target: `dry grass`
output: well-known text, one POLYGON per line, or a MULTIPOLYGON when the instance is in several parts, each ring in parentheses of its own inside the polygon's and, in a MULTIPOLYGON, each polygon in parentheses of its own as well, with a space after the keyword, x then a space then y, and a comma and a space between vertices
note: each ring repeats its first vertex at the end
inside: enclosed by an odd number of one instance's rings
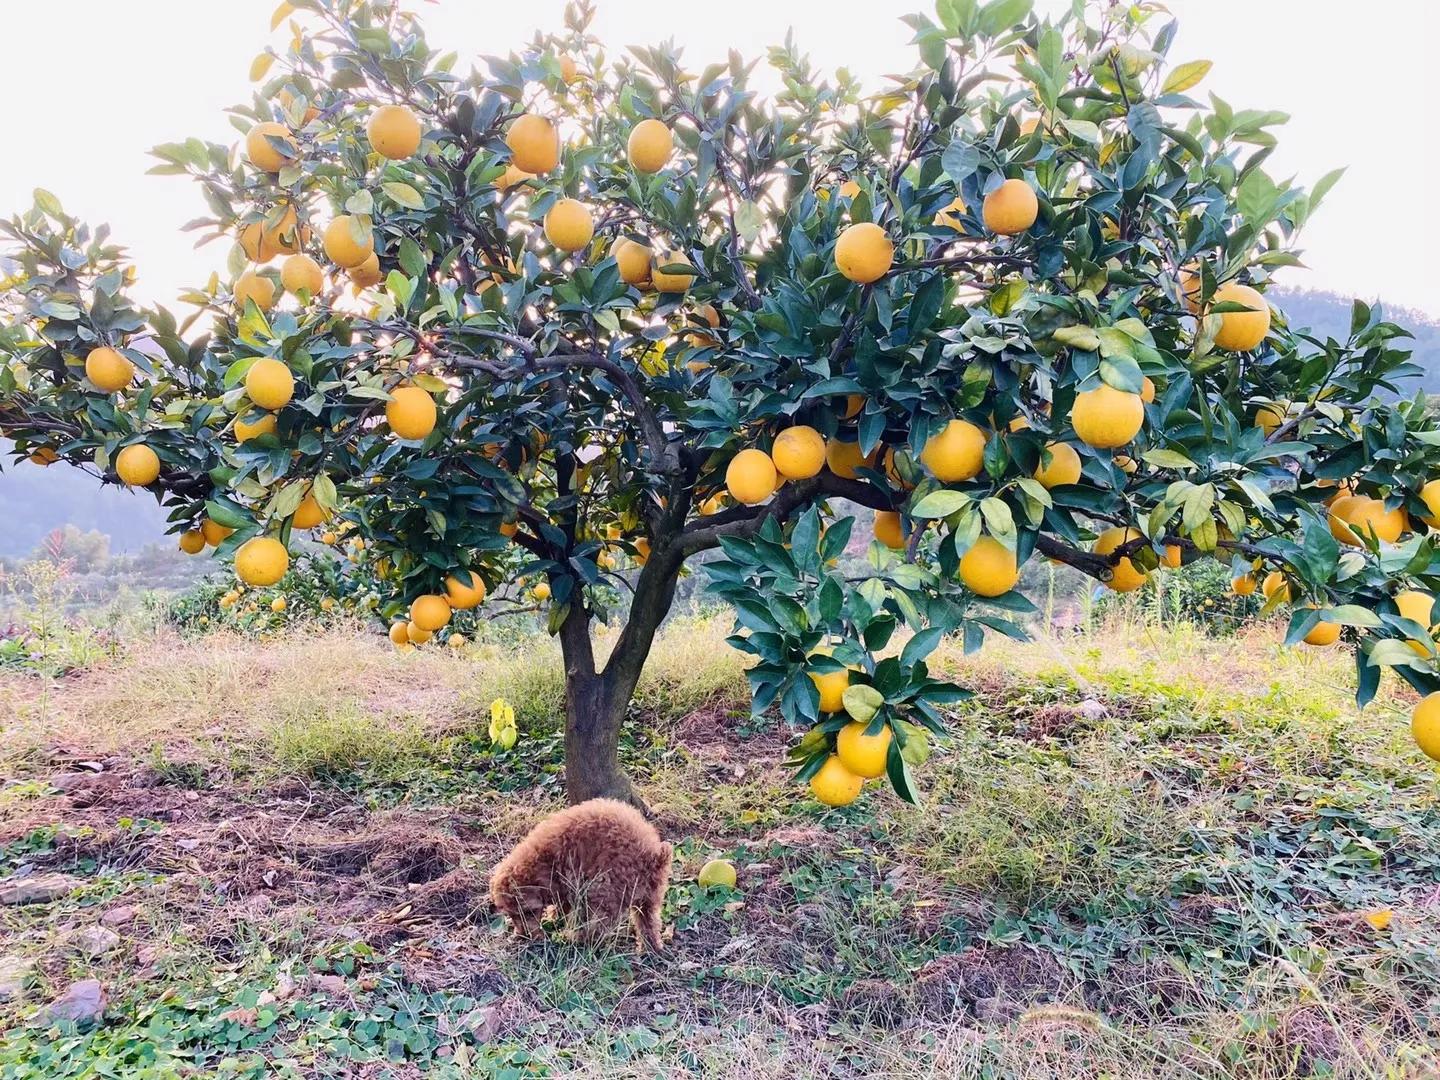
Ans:
MULTIPOLYGON (((724 646, 725 620, 672 624, 658 642, 637 695, 632 765, 667 837, 679 843, 670 899, 674 951, 643 966, 622 955, 506 944, 484 923, 421 917, 418 893, 365 867, 337 875, 294 854, 408 831, 463 855, 462 872, 479 876, 556 799, 554 734, 563 716, 559 656, 546 638, 509 653, 490 647, 397 654, 378 636, 342 630, 266 643, 223 636, 136 642, 125 659, 58 682, 0 674, 4 761, 21 779, 0 791, 0 820, 15 838, 50 822, 74 829, 51 857, 91 858, 106 876, 62 918, 83 922, 119 891, 147 909, 126 938, 160 943, 202 1003, 221 985, 266 986, 276 962, 305 965, 315 949, 369 937, 412 978, 417 965, 442 968, 422 981, 456 995, 493 974, 516 1018, 494 1046, 544 1047, 551 1075, 606 1078, 720 1074, 765 1080, 799 1076, 1204 1078, 1423 1075, 1435 1022, 1417 1006, 1440 939, 1440 875, 1423 891, 1438 808, 1402 719, 1408 693, 1387 676, 1376 706, 1356 712, 1347 653, 1284 650, 1272 626, 1223 640, 1115 620, 1090 637, 1062 636, 1023 645, 996 639, 974 657, 945 645, 932 665, 980 693, 952 716, 951 737, 918 772, 925 802, 911 808, 877 787, 853 808, 823 816, 790 781, 781 758, 792 733, 747 716, 742 657, 724 646), (958 1005, 926 998, 928 965, 1023 942, 1063 960, 1063 981, 1042 993, 1022 980, 1014 1009, 982 1017, 977 990, 958 1005), (99 791, 96 802, 48 791, 38 752, 57 744, 80 756, 118 755, 121 780, 150 768, 219 766, 198 792, 178 781, 99 791), (494 696, 515 703, 523 738, 511 754, 491 758, 480 738, 494 696), (717 854, 737 859, 743 895, 709 898, 692 884, 700 863, 717 854), (1395 908, 1395 931, 1377 936, 1357 913, 1375 902, 1395 908), (1192 924, 1188 900, 1234 911, 1236 923, 1192 924), (1277 873, 1300 874, 1303 899, 1277 900, 1267 889, 1277 873), (156 874, 164 890, 148 903, 130 870, 156 874), (152 832, 116 824, 145 818, 165 823, 152 832), (1105 715, 1078 710, 1093 697, 1105 715)), ((0 928, 16 948, 48 958, 48 929, 35 913, 4 913, 0 928)), ((104 961, 103 974, 143 1003, 153 989, 127 951, 104 961)), ((436 1001, 399 980, 388 1003, 434 1026, 436 1001)), ((70 976, 84 966, 65 957, 47 962, 70 976)))

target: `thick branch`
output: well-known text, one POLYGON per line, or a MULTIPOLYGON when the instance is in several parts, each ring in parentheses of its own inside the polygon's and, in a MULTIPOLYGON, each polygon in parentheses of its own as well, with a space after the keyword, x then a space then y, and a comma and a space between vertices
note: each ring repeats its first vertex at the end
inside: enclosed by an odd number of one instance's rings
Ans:
POLYGON ((672 559, 677 567, 684 559, 697 552, 718 547, 722 536, 748 536, 756 534, 768 519, 785 520, 798 509, 827 496, 840 497, 877 510, 895 509, 896 503, 892 493, 865 481, 845 479, 827 471, 812 479, 788 483, 769 503, 756 507, 739 507, 695 521, 681 532, 674 544, 657 553, 672 559))

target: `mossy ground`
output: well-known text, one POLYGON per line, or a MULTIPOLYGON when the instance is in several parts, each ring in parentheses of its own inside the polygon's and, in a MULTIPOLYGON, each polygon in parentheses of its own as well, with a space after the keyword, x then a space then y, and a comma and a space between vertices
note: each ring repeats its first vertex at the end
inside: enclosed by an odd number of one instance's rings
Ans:
POLYGON ((661 958, 635 957, 627 940, 601 950, 510 942, 483 898, 487 869, 540 815, 559 805, 559 665, 549 645, 398 656, 372 637, 333 629, 264 643, 220 636, 135 642, 121 659, 58 682, 0 676, 6 784, 0 790, 0 876, 60 870, 84 883, 53 903, 0 908, 0 954, 34 963, 20 998, 0 1005, 0 1077, 343 1076, 992 1076, 1239 1077, 1425 1075, 1440 1043, 1440 774, 1410 745, 1398 687, 1358 714, 1346 655, 1283 650, 1271 628, 1228 639, 1117 622, 1084 636, 991 646, 971 659, 946 651, 937 662, 978 693, 953 714, 952 737, 920 771, 925 804, 912 808, 876 786, 850 808, 826 813, 787 779, 784 731, 747 715, 740 658, 725 648, 717 623, 676 623, 653 655, 622 752, 678 856, 666 909, 671 945, 661 958), (74 977, 99 977, 110 997, 104 1025, 82 1032, 43 1027, 39 1010, 74 977), (496 695, 516 706, 522 738, 510 753, 492 754, 484 728, 496 695), (98 958, 77 954, 75 936, 109 913, 121 943, 98 958), (739 889, 700 890, 693 876, 714 855, 737 862, 739 889))

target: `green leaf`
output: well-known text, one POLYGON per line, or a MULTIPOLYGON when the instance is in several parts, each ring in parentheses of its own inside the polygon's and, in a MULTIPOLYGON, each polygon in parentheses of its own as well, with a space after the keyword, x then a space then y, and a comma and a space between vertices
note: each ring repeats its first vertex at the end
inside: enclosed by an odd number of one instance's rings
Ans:
POLYGON ((1160 448, 1146 451, 1140 455, 1143 460, 1160 468, 1183 469, 1191 469, 1196 467, 1195 463, 1181 452, 1160 448))
POLYGON ((972 499, 965 493, 948 489, 941 489, 930 492, 909 509, 909 516, 919 519, 931 519, 947 517, 970 503, 972 499))
POLYGON ((980 509, 990 533, 1008 547, 1013 548, 1015 540, 1015 525, 1011 509, 1005 501, 997 497, 989 497, 981 501, 980 509))
POLYGON ((1410 667, 1428 671, 1429 667, 1410 646, 1407 641, 1388 638, 1376 642, 1369 653, 1368 662, 1371 666, 1410 667))
POLYGON ((1349 626, 1365 628, 1376 628, 1382 626, 1383 622, 1377 614, 1367 608, 1354 604, 1346 604, 1323 610, 1321 616, 1323 620, 1349 626))
POLYGON ((368 190, 362 189, 349 197, 344 204, 346 212, 352 215, 368 215, 373 212, 374 204, 373 197, 368 190))
POLYGON ((388 181, 381 184, 385 193, 396 203, 407 208, 417 210, 424 209, 424 201, 419 191, 408 183, 393 181, 388 181))
POLYGON ((979 11, 979 30, 983 36, 996 37, 1022 23, 1030 14, 1033 7, 1033 0, 992 0, 979 11))
POLYGON ((1112 358, 1102 358, 1099 363, 1099 373, 1103 382, 1115 389, 1137 394, 1141 393, 1143 386, 1143 377, 1137 362, 1129 356, 1112 358))
POLYGON ((856 721, 868 725, 884 704, 885 696, 872 686, 864 684, 848 686, 843 695, 843 701, 846 712, 856 721))
POLYGON ((1181 64, 1170 72, 1161 87, 1161 94, 1181 93, 1192 88, 1202 81, 1213 66, 1213 62, 1208 60, 1198 60, 1181 64))
POLYGON ((1064 345, 1084 351, 1097 351, 1100 347, 1100 339, 1095 330, 1087 326, 1070 326, 1058 328, 1052 332, 1052 337, 1064 345))
POLYGON ((941 160, 942 168, 948 177, 958 186, 975 173, 981 162, 980 153, 975 147, 958 141, 952 141, 943 154, 941 160))

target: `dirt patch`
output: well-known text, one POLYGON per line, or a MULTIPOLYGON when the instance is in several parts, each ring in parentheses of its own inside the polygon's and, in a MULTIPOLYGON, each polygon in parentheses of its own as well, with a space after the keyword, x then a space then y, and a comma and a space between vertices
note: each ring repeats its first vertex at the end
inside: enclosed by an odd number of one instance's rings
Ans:
POLYGON ((759 731, 742 731, 751 721, 747 710, 737 709, 732 698, 718 697, 712 699, 677 722, 674 731, 674 740, 697 757, 709 763, 760 761, 768 765, 783 756, 783 748, 788 745, 789 735, 777 725, 770 725, 759 731))
POLYGON ((924 1016, 940 1019, 964 1010, 979 1019, 997 1019, 1017 1014, 1025 1005, 1056 998, 1074 981, 1052 953, 1025 946, 1005 947, 979 944, 960 953, 939 957, 924 966, 917 975, 914 990, 917 1009, 924 1016))
POLYGON ((491 912, 487 882, 481 874, 467 868, 458 868, 416 887, 410 894, 409 901, 413 913, 417 916, 438 919, 457 924, 483 920, 491 912))
POLYGON ((1204 1000, 1200 986, 1175 963, 1160 955, 1141 960, 1118 963, 1111 967, 1104 980, 1088 987, 1090 1000, 1103 1012, 1135 1022, 1145 1022, 1161 1016, 1173 1016, 1177 1010, 1200 1006, 1204 1000))

